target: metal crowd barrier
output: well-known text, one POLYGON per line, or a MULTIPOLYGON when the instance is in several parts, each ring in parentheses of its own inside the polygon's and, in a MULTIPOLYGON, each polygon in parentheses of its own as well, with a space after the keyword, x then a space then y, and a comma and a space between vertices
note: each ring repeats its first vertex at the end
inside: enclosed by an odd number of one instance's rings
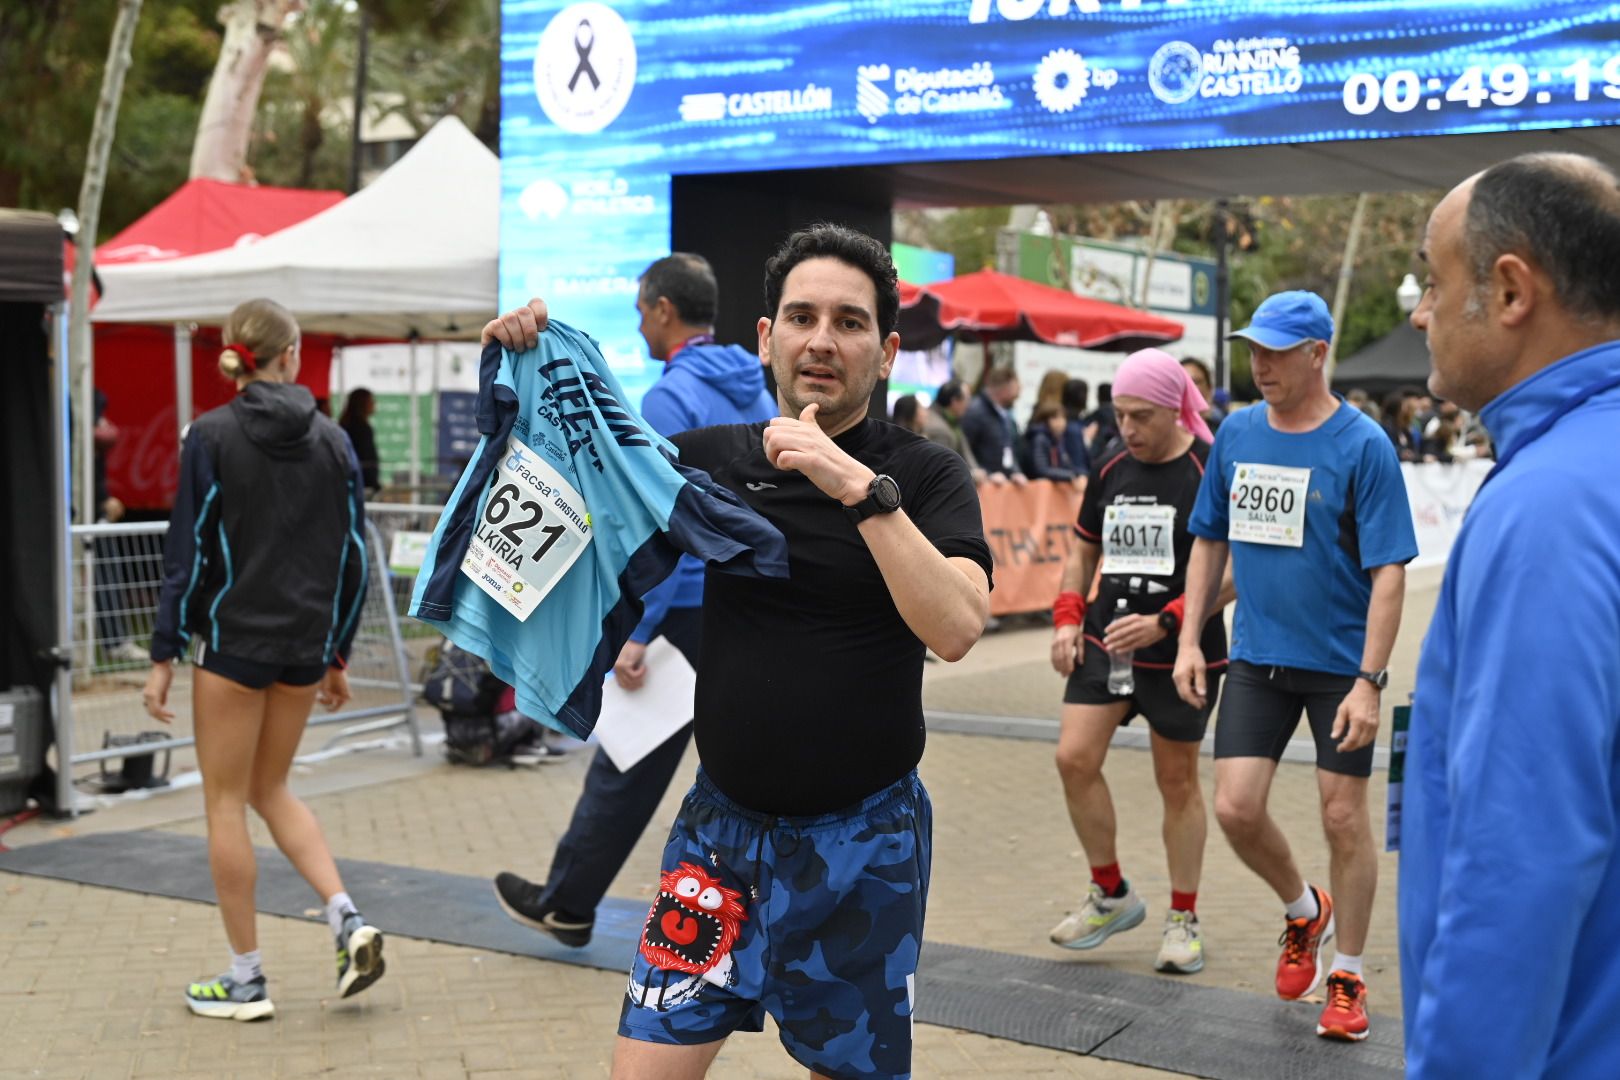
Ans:
MULTIPOLYGON (((166 726, 145 714, 140 694, 150 667, 148 651, 162 580, 162 546, 168 523, 73 525, 70 540, 72 561, 66 605, 72 630, 66 658, 70 663, 58 680, 58 741, 72 767, 130 756, 130 741, 140 738, 139 753, 163 752, 193 745, 190 664, 178 664, 168 703, 176 718, 166 726)), ((350 704, 339 712, 327 713, 316 707, 309 725, 345 725, 328 744, 355 735, 405 726, 417 756, 423 751, 413 706, 416 694, 400 619, 400 584, 389 571, 383 532, 369 520, 367 530, 371 577, 349 661, 350 704)), ((75 806, 72 768, 59 770, 59 806, 75 806)))

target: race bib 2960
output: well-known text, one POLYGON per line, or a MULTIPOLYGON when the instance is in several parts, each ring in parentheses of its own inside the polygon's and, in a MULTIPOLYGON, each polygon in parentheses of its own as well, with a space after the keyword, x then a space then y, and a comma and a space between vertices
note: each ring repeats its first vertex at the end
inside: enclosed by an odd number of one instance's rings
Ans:
POLYGON ((1238 463, 1235 468, 1230 495, 1228 540, 1279 546, 1303 547, 1310 468, 1238 463))
POLYGON ((542 457, 513 437, 492 479, 491 487, 461 568, 476 585, 521 621, 526 620, 590 543, 593 534, 589 510, 579 492, 542 457))

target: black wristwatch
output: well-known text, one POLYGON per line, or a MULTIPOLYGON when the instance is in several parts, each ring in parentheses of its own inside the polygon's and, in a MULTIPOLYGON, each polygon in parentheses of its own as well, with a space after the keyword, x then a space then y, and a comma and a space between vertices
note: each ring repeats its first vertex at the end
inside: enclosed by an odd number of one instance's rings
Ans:
POLYGON ((873 479, 868 489, 867 498, 851 506, 845 506, 844 511, 853 523, 857 524, 876 514, 891 513, 899 509, 901 505, 901 495, 898 485, 892 477, 879 473, 873 479))
POLYGON ((1358 670, 1357 677, 1369 682, 1376 688, 1381 691, 1387 687, 1389 679, 1387 668, 1373 671, 1358 670))
POLYGON ((1157 619, 1160 626, 1170 638, 1175 638, 1179 632, 1182 621, 1171 611, 1167 609, 1159 612, 1157 619))

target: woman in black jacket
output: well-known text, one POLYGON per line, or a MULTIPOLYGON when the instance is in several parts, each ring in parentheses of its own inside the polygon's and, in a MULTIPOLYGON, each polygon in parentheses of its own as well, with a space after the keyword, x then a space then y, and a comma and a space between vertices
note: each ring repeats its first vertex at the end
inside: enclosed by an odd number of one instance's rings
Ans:
POLYGON ((288 310, 269 300, 253 300, 236 307, 225 324, 220 371, 238 385, 235 400, 196 419, 182 441, 179 487, 164 550, 165 570, 143 702, 149 715, 168 724, 174 717, 167 704, 175 659, 190 651, 193 662, 192 715, 207 817, 210 867, 232 956, 230 972, 187 987, 187 1004, 198 1015, 252 1021, 273 1014, 257 947, 254 892, 257 869, 245 814, 250 804, 266 822, 279 848, 323 899, 337 945, 339 993, 346 997, 363 990, 383 974, 382 935, 362 918, 347 895, 317 819, 286 785, 290 766, 316 700, 333 710, 350 698, 344 666, 363 602, 367 572, 361 475, 350 439, 320 412, 310 391, 298 384, 300 329, 288 310))

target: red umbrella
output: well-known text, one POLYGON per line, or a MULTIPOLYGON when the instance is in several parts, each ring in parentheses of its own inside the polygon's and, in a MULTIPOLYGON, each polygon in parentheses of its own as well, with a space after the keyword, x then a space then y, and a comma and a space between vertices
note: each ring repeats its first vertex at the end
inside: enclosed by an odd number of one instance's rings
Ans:
POLYGON ((958 335, 986 340, 1034 340, 1051 344, 1110 351, 1132 351, 1179 340, 1185 332, 1182 324, 1151 313, 1077 295, 1061 289, 990 270, 982 270, 922 287, 920 293, 938 299, 941 312, 950 312, 958 335))
POLYGON ((932 286, 921 286, 899 280, 900 307, 898 328, 901 338, 901 348, 909 350, 928 350, 937 346, 966 321, 967 315, 928 291, 932 286))

